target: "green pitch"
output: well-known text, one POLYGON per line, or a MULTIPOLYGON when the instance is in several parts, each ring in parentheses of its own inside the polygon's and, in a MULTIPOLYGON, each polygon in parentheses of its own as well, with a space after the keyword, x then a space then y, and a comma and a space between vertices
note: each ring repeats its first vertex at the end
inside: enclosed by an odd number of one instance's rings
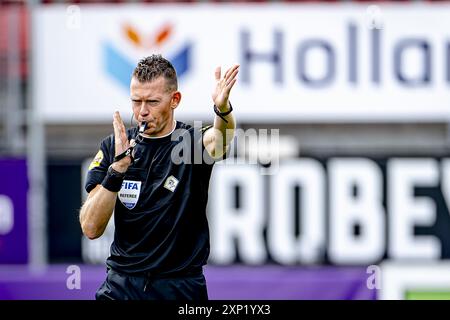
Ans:
POLYGON ((431 290, 433 289, 427 290, 412 290, 406 291, 406 292, 405 296, 406 300, 450 300, 450 287, 449 289, 445 291, 439 290, 431 290))

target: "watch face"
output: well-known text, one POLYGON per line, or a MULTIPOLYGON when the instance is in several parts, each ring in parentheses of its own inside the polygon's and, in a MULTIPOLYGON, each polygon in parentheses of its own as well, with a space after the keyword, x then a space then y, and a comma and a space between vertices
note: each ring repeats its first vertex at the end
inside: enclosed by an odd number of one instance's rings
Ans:
POLYGON ((123 177, 126 174, 124 173, 119 172, 114 169, 113 170, 112 164, 108 169, 108 173, 113 176, 123 177))

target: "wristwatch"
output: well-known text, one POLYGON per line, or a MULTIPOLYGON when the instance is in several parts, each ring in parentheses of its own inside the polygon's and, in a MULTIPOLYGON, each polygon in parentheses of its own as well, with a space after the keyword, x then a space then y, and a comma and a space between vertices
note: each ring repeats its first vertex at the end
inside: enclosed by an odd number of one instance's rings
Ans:
POLYGON ((108 176, 123 179, 125 176, 125 172, 120 172, 115 170, 112 166, 112 164, 108 167, 107 174, 108 176))
POLYGON ((224 112, 220 112, 220 111, 216 105, 214 105, 213 109, 217 116, 218 116, 226 123, 228 123, 228 119, 227 121, 225 117, 226 116, 232 112, 233 110, 233 108, 230 102, 229 103, 230 108, 229 110, 224 112))

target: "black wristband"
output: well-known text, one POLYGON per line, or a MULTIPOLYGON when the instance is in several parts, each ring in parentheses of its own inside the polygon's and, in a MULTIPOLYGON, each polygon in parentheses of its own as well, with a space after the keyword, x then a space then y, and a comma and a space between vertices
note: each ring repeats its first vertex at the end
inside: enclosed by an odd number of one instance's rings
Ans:
POLYGON ((225 119, 225 115, 226 116, 232 112, 233 110, 231 103, 229 103, 230 107, 230 109, 228 111, 224 112, 220 112, 217 107, 218 106, 214 105, 214 111, 216 114, 217 115, 226 123, 228 123, 229 122, 225 119))
POLYGON ((106 189, 112 192, 119 192, 122 186, 123 181, 125 177, 125 173, 121 173, 115 170, 110 166, 108 169, 107 174, 103 180, 102 182, 102 186, 106 189))

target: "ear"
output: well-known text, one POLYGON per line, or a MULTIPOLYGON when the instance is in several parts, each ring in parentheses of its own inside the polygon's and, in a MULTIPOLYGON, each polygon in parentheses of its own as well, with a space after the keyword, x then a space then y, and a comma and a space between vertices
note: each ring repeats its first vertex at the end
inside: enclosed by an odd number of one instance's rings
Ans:
POLYGON ((180 92, 178 91, 177 91, 173 94, 171 102, 171 108, 173 109, 177 108, 178 104, 179 105, 181 98, 182 97, 180 92))

